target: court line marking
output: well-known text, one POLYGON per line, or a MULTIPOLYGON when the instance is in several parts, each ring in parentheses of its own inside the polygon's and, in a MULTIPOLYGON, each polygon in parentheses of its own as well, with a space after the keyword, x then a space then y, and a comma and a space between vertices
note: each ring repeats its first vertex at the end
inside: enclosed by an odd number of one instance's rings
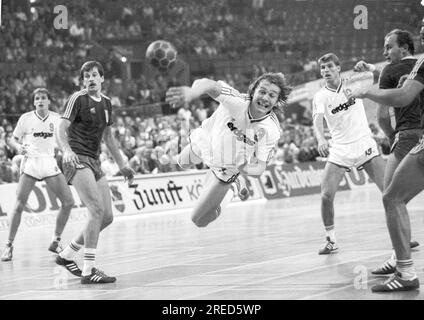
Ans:
MULTIPOLYGON (((302 271, 294 272, 265 279, 261 279, 256 281, 252 281, 244 284, 243 285, 257 284, 268 281, 285 278, 298 275, 305 273, 312 272, 317 270, 324 269, 348 263, 356 262, 368 259, 369 258, 375 258, 384 254, 379 254, 377 255, 373 255, 361 258, 361 260, 353 259, 347 260, 340 262, 334 264, 321 266, 303 270, 302 271)), ((204 293, 200 294, 188 295, 180 298, 177 300, 187 300, 199 298, 205 296, 222 291, 229 290, 242 286, 239 284, 237 285, 233 285, 228 287, 223 290, 222 288, 217 289, 204 293)), ((388 253, 383 253, 386 254, 388 253)))

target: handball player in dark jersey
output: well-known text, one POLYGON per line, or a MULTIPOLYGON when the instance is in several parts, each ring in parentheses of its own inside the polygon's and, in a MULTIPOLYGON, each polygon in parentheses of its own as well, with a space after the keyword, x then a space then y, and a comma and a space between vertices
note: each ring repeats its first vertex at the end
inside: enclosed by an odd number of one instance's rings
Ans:
MULTIPOLYGON (((396 123, 395 128, 392 127, 389 106, 379 105, 377 113, 379 124, 391 142, 391 151, 387 161, 384 177, 384 189, 388 187, 395 171, 401 161, 406 155, 418 142, 423 133, 423 124, 421 120, 421 115, 422 111, 420 98, 419 96, 406 106, 394 106, 394 111, 396 123)), ((405 30, 395 29, 390 32, 385 36, 384 51, 384 55, 389 64, 384 67, 379 78, 379 87, 382 89, 389 89, 401 87, 406 78, 413 68, 417 60, 413 55, 415 51, 414 42, 412 34, 405 30)), ((382 275, 395 273, 396 257, 394 251, 392 256, 379 267, 372 272, 373 274, 382 275)), ((373 66, 364 62, 359 62, 355 68, 361 71, 371 71, 378 74, 378 70, 373 66)), ((417 241, 410 241, 410 247, 413 248, 419 245, 417 241)))
POLYGON ((110 99, 101 93, 102 85, 104 78, 103 66, 98 61, 88 61, 81 66, 80 75, 84 88, 70 96, 66 104, 66 108, 59 125, 58 138, 63 151, 63 171, 68 183, 74 185, 81 199, 88 209, 88 221, 82 232, 75 237, 70 243, 56 258, 56 263, 63 266, 74 275, 81 276, 81 284, 111 283, 116 281, 115 277, 108 276, 96 267, 95 260, 98 241, 100 231, 107 227, 113 221, 112 204, 109 186, 104 174, 100 168, 100 162, 99 157, 102 138, 120 169, 121 174, 132 183, 134 172, 124 163, 116 141, 112 134, 112 108, 110 99), (84 263, 82 271, 77 265, 74 259, 77 252, 84 245, 84 263))
MULTIPOLYGON (((394 173, 390 183, 383 195, 383 201, 385 208, 386 216, 386 220, 394 250, 396 254, 396 271, 390 278, 383 283, 372 287, 372 292, 388 292, 417 290, 419 287, 419 280, 411 256, 411 251, 409 243, 411 236, 411 229, 409 215, 405 204, 412 199, 424 189, 424 136, 422 136, 419 141, 400 162, 394 173)), ((390 89, 383 89, 370 87, 364 88, 357 88, 352 91, 352 97, 361 98, 368 98, 382 105, 397 106, 401 107, 406 106, 412 103, 414 99, 419 98, 421 107, 424 107, 423 93, 424 87, 424 56, 416 62, 411 72, 400 88, 390 89)), ((421 38, 421 44, 423 44, 424 26, 420 30, 421 38)), ((423 119, 423 113, 420 118, 423 119)))

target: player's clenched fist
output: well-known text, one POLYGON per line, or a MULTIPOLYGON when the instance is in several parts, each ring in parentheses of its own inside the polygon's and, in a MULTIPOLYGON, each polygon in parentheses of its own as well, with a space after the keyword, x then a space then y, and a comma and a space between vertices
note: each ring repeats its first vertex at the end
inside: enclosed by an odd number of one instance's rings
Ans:
POLYGON ((375 70, 375 66, 371 64, 364 62, 366 61, 360 60, 362 61, 357 62, 353 69, 356 72, 364 72, 371 71, 375 70))

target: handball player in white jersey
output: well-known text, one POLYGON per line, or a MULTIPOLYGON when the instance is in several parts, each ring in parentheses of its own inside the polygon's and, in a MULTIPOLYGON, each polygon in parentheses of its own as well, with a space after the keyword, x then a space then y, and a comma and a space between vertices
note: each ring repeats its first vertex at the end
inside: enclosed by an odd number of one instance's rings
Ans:
POLYGON ((60 117, 57 113, 48 110, 51 102, 50 95, 47 89, 43 88, 39 88, 34 91, 32 96, 35 109, 21 115, 15 128, 10 143, 18 152, 24 156, 21 162, 20 171, 20 177, 17 189, 17 200, 10 218, 8 240, 1 257, 1 261, 8 261, 12 260, 13 254, 13 244, 21 219, 22 214, 28 199, 29 195, 37 181, 45 181, 50 190, 54 192, 60 200, 61 206, 56 221, 56 225, 53 239, 48 250, 57 253, 61 251, 60 243, 60 238, 70 214, 70 212, 74 204, 72 193, 62 173, 58 167, 55 157, 56 137, 56 130, 60 117))
POLYGON ((345 80, 340 77, 341 66, 338 57, 333 53, 327 53, 318 60, 322 76, 325 81, 325 86, 316 93, 313 100, 313 121, 318 143, 318 150, 321 156, 328 158, 324 171, 321 187, 321 213, 326 233, 326 243, 323 249, 319 249, 319 254, 329 254, 338 250, 335 234, 334 223, 334 199, 338 186, 346 171, 355 166, 358 170, 364 169, 382 191, 385 164, 379 153, 377 144, 371 135, 362 101, 358 99, 348 99, 349 89, 345 87, 345 80), (324 136, 324 118, 331 134, 331 145, 324 136))
POLYGON ((260 176, 264 171, 268 161, 272 156, 281 134, 281 128, 274 109, 283 107, 291 90, 282 73, 266 73, 255 80, 250 86, 247 94, 242 94, 224 82, 207 79, 195 80, 191 87, 172 87, 167 92, 167 102, 176 105, 191 102, 205 93, 220 103, 217 109, 210 118, 203 121, 201 127, 194 130, 190 136, 190 142, 177 157, 178 164, 182 167, 203 162, 210 168, 203 185, 203 191, 192 214, 192 221, 199 227, 204 227, 217 218, 221 211, 221 203, 232 185, 238 178, 239 174, 243 176, 260 176))

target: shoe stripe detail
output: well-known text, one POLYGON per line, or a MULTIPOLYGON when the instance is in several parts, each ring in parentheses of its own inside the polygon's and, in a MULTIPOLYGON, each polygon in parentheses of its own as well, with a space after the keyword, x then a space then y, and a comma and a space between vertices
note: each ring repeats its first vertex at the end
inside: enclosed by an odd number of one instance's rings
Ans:
POLYGON ((398 285, 399 289, 400 288, 404 286, 396 280, 393 281, 393 282, 398 285))

